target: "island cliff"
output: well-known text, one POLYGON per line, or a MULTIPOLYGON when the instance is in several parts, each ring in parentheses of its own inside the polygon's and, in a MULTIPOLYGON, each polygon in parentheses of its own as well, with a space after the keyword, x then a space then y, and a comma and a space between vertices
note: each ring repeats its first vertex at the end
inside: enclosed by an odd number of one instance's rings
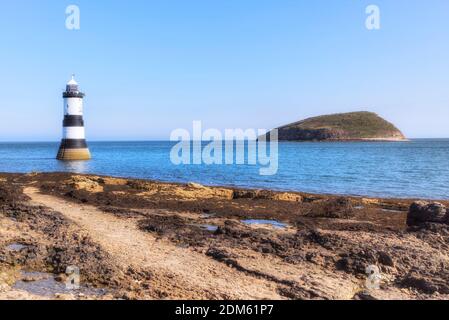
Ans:
POLYGON ((402 132, 393 125, 376 114, 371 112, 361 111, 363 112, 356 112, 326 115, 310 118, 284 126, 278 128, 278 139, 281 141, 405 141, 406 139, 402 132))

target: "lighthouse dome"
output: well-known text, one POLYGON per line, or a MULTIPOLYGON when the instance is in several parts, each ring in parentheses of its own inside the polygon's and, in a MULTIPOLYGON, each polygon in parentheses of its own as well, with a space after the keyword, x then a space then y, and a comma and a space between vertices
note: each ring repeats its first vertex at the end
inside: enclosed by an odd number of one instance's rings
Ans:
POLYGON ((78 84, 74 78, 74 76, 72 76, 72 79, 66 84, 69 85, 78 85, 78 84))
POLYGON ((66 90, 68 92, 78 92, 79 90, 78 84, 74 78, 74 76, 73 74, 71 80, 67 83, 66 90))

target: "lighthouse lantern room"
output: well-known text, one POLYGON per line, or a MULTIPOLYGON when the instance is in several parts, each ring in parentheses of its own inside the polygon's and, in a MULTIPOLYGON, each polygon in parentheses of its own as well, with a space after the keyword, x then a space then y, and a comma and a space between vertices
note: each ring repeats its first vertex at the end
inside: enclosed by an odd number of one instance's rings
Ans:
POLYGON ((63 93, 64 103, 63 135, 60 147, 57 156, 57 160, 88 160, 92 158, 86 142, 83 115, 83 103, 84 93, 80 92, 78 84, 75 80, 72 74, 72 79, 67 83, 65 92, 63 93))

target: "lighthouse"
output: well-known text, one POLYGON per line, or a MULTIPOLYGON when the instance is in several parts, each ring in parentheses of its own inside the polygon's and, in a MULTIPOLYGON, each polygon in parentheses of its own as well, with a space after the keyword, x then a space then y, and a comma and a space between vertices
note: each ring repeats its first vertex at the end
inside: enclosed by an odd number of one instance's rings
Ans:
POLYGON ((78 84, 75 80, 72 74, 72 79, 67 83, 65 92, 63 93, 64 105, 63 136, 57 156, 57 160, 89 160, 91 156, 86 142, 83 115, 83 103, 84 93, 80 92, 78 84))

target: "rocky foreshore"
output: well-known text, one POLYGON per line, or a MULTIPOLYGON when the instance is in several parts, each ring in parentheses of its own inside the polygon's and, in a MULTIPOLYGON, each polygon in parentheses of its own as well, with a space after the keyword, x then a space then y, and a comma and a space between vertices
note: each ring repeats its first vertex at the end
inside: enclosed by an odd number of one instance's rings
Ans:
POLYGON ((0 299, 357 299, 449 299, 449 203, 406 199, 381 199, 239 189, 223 187, 208 187, 197 184, 174 184, 142 180, 60 173, 0 174, 0 299), (80 269, 81 282, 79 290, 66 290, 67 266, 80 269))

